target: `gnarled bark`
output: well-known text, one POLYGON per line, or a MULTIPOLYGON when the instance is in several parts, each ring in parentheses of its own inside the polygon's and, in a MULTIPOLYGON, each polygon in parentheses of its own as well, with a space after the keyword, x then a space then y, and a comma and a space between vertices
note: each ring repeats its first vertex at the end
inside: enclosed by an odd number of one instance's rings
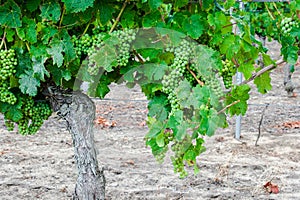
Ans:
POLYGON ((287 91, 289 97, 293 96, 293 92, 295 88, 295 86, 292 81, 292 73, 290 67, 291 69, 291 65, 290 64, 286 64, 284 68, 284 81, 285 91, 287 91))
POLYGON ((54 111, 57 111, 58 115, 66 120, 68 128, 72 136, 75 153, 75 159, 78 172, 78 176, 73 197, 74 200, 105 200, 105 178, 103 173, 103 169, 99 170, 97 159, 97 155, 94 142, 93 128, 93 124, 95 117, 95 106, 91 99, 85 94, 78 92, 67 92, 67 91, 55 88, 48 88, 48 95, 54 111))

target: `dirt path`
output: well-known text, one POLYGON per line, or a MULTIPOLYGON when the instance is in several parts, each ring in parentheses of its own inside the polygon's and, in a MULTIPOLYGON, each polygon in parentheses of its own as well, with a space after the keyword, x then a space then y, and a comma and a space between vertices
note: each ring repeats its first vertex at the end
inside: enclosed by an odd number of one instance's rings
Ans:
MULTIPOLYGON (((106 119, 108 123, 115 122, 117 126, 110 128, 97 126, 95 136, 96 144, 99 151, 98 160, 106 168, 105 173, 107 180, 107 199, 119 200, 126 199, 145 199, 149 200, 180 199, 200 200, 205 199, 258 199, 292 200, 300 199, 300 141, 300 129, 295 127, 288 128, 286 122, 300 121, 300 97, 288 98, 282 86, 283 75, 281 66, 272 73, 274 88, 268 95, 262 96, 253 90, 248 113, 243 119, 242 130, 242 138, 240 142, 233 138, 234 128, 234 119, 230 119, 230 127, 224 130, 220 130, 212 137, 206 139, 207 151, 201 155, 198 161, 201 171, 199 175, 194 176, 191 170, 188 178, 181 180, 174 174, 169 159, 162 166, 158 165, 152 155, 150 149, 146 147, 143 138, 147 132, 147 128, 144 123, 147 115, 147 102, 138 89, 128 90, 121 86, 114 86, 106 101, 96 101, 97 109, 97 116, 106 119), (266 111, 262 126, 262 136, 258 142, 259 146, 254 146, 258 131, 258 126, 262 111, 266 103, 271 103, 266 111), (263 189, 263 185, 270 180, 279 187, 279 194, 269 194, 263 189)), ((70 134, 66 130, 63 121, 59 122, 52 117, 36 135, 23 137, 15 132, 7 132, 3 124, 3 119, 1 115, 0 128, 0 199, 7 200, 28 200, 41 199, 50 200, 71 199, 76 179, 76 171, 73 158, 73 148, 70 134)), ((294 80, 297 84, 296 92, 300 95, 300 72, 294 73, 294 80)))

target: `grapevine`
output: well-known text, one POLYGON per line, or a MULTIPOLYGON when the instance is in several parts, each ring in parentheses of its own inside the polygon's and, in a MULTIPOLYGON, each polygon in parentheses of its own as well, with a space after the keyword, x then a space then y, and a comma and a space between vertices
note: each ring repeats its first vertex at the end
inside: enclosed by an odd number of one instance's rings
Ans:
POLYGON ((219 74, 223 79, 224 84, 226 89, 228 89, 232 87, 232 81, 233 77, 236 73, 236 71, 237 71, 235 66, 232 61, 230 61, 226 59, 224 62, 222 59, 223 68, 220 70, 219 74))

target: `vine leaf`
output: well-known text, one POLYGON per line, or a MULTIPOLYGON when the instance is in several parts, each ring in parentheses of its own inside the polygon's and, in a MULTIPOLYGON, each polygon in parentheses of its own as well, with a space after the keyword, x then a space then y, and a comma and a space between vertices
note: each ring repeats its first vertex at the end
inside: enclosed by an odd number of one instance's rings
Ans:
POLYGON ((5 3, 1 6, 0 7, 0 25, 5 25, 8 27, 13 28, 20 27, 22 24, 20 17, 21 19, 21 12, 20 7, 12 0, 5 3))
POLYGON ((148 3, 151 10, 157 10, 158 7, 160 7, 160 5, 164 2, 161 0, 148 0, 148 3))
POLYGON ((220 51, 222 54, 226 54, 227 59, 231 59, 235 53, 236 54, 239 50, 240 48, 239 41, 239 37, 237 36, 231 35, 227 35, 223 40, 223 42, 220 47, 220 51))
POLYGON ((37 42, 37 38, 36 25, 33 19, 30 19, 26 17, 23 17, 22 21, 23 23, 22 27, 18 28, 17 29, 17 33, 20 39, 22 40, 26 40, 32 44, 36 43, 37 42))
POLYGON ((50 76, 49 72, 46 70, 44 64, 47 59, 48 58, 42 57, 38 58, 34 57, 32 57, 33 65, 33 69, 35 77, 36 77, 40 80, 45 81, 45 76, 44 78, 45 74, 48 78, 50 76))
POLYGON ((156 117, 159 121, 163 121, 163 120, 167 119, 168 115, 168 111, 166 107, 166 106, 168 103, 168 101, 166 97, 161 95, 162 96, 156 96, 149 102, 148 107, 148 115, 151 117, 156 117))
POLYGON ((248 107, 247 102, 247 101, 250 97, 249 92, 251 88, 247 85, 240 85, 242 86, 237 86, 233 88, 230 94, 226 96, 226 105, 229 105, 233 103, 234 102, 239 101, 239 103, 237 103, 228 108, 228 112, 229 112, 231 116, 236 115, 242 114, 243 116, 246 112, 248 107))
POLYGON ((108 45, 106 45, 99 49, 96 54, 92 55, 91 58, 96 64, 97 65, 102 67, 108 72, 114 71, 113 70, 113 62, 114 64, 117 60, 117 56, 115 48, 112 47, 108 45))
POLYGON ((100 1, 99 5, 99 9, 100 21, 102 25, 106 25, 109 20, 113 18, 113 14, 115 11, 114 7, 111 5, 104 2, 100 1))
POLYGON ((183 22, 183 27, 184 29, 191 38, 196 39, 200 37, 205 29, 203 20, 200 15, 196 14, 195 14, 188 18, 183 22))
POLYGON ((33 71, 26 71, 25 73, 20 75, 19 83, 20 85, 19 87, 22 93, 24 94, 28 94, 30 96, 36 96, 37 92, 37 89, 40 85, 40 81, 34 77, 33 71))
POLYGON ((63 0, 61 1, 65 3, 66 9, 67 11, 72 13, 76 13, 85 11, 88 7, 92 7, 94 2, 94 0, 63 0))
POLYGON ((269 72, 266 72, 254 79, 254 83, 255 83, 257 87, 259 92, 263 94, 268 93, 266 92, 272 89, 270 74, 269 72))
POLYGON ((61 9, 59 3, 55 0, 50 0, 52 1, 48 1, 42 4, 40 8, 41 12, 41 15, 40 15, 43 19, 50 20, 54 22, 55 22, 59 21, 61 13, 60 11, 61 9))
POLYGON ((63 50, 63 44, 59 39, 55 38, 52 41, 51 39, 50 46, 52 47, 47 49, 48 54, 52 56, 53 62, 55 65, 56 63, 58 67, 61 67, 63 63, 63 58, 64 60, 62 52, 63 50))
POLYGON ((249 79, 252 75, 252 73, 255 69, 253 65, 254 64, 248 63, 244 63, 242 64, 238 67, 238 71, 243 73, 243 74, 245 78, 245 79, 249 79))

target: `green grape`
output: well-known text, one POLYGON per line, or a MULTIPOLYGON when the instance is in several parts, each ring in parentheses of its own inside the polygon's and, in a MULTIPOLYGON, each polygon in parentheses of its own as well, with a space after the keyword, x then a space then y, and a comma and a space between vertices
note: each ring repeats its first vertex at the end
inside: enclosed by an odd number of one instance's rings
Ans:
POLYGON ((34 100, 30 97, 24 97, 23 100, 22 108, 23 115, 22 119, 17 122, 18 125, 18 129, 19 133, 23 135, 32 134, 36 133, 43 124, 44 120, 47 120, 52 113, 52 110, 48 103, 42 101, 38 102, 34 102, 34 100))
POLYGON ((226 59, 225 61, 222 60, 223 67, 222 68, 219 72, 219 75, 223 78, 223 82, 226 89, 228 89, 232 87, 232 78, 235 74, 237 70, 235 66, 232 61, 230 61, 226 59))
POLYGON ((167 48, 167 51, 173 52, 174 54, 174 61, 170 67, 169 65, 170 73, 165 75, 164 76, 162 82, 163 88, 162 86, 162 91, 168 95, 168 99, 171 105, 171 110, 172 108, 171 114, 173 114, 176 110, 180 109, 180 106, 178 100, 176 96, 176 89, 179 85, 180 82, 184 79, 184 75, 188 74, 186 67, 188 63, 189 65, 190 58, 192 54, 192 47, 191 45, 188 41, 184 40, 179 44, 179 46, 174 48, 172 47, 167 48))
POLYGON ((17 101, 17 99, 15 95, 10 91, 9 82, 8 80, 3 80, 1 81, 0 79, 0 101, 4 103, 7 103, 12 105, 16 103, 17 101))
POLYGON ((293 27, 299 28, 299 23, 295 22, 297 21, 292 19, 293 18, 289 18, 285 17, 287 18, 283 18, 280 24, 281 28, 281 31, 283 35, 289 35, 293 27))
POLYGON ((0 50, 0 82, 2 79, 2 81, 7 79, 15 73, 16 73, 16 69, 15 68, 17 64, 17 61, 15 51, 12 49, 8 49, 10 50, 0 50))
POLYGON ((137 33, 133 30, 116 30, 118 31, 114 31, 111 35, 117 37, 119 40, 119 42, 117 46, 118 54, 118 62, 119 66, 126 66, 130 57, 130 53, 131 43, 135 40, 136 34, 137 33))

